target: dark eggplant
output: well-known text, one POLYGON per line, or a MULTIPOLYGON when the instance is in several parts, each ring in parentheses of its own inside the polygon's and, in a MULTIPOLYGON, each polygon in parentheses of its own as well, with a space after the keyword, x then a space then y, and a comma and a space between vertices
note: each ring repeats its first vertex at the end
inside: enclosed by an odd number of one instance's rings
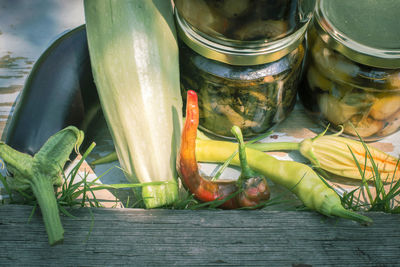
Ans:
POLYGON ((36 153, 49 137, 69 125, 73 125, 85 131, 91 119, 101 110, 97 93, 92 74, 86 36, 86 30, 84 24, 68 32, 56 40, 40 57, 34 65, 27 79, 8 127, 5 142, 15 149, 32 155, 36 153))

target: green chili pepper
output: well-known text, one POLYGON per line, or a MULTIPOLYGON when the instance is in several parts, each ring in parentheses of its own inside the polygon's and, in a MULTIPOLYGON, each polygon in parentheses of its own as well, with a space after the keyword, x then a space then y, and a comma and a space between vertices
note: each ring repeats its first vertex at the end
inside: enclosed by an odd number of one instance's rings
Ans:
MULTIPOLYGON (((327 186, 327 184, 307 165, 291 161, 281 161, 265 153, 253 149, 247 148, 247 157, 249 165, 253 170, 264 175, 274 182, 287 188, 297 195, 299 199, 303 202, 306 207, 328 216, 336 216, 357 221, 366 224, 372 223, 372 219, 345 209, 341 204, 341 200, 334 190, 327 186)), ((196 157, 198 161, 207 162, 215 162, 220 163, 226 161, 237 148, 236 144, 224 141, 199 140, 196 140, 196 157)), ((239 157, 236 156, 231 163, 238 166, 240 165, 239 157)))
POLYGON ((54 185, 61 185, 61 173, 73 149, 78 152, 78 148, 83 140, 83 132, 72 126, 70 126, 60 131, 51 137, 33 157, 27 154, 21 153, 0 141, 0 156, 7 165, 7 170, 13 175, 7 178, 7 182, 11 189, 20 190, 24 190, 31 188, 36 198, 41 210, 50 245, 54 245, 63 241, 63 236, 64 232, 59 215, 59 212, 54 192, 54 185))
POLYGON ((372 178, 376 175, 375 170, 375 166, 381 177, 390 181, 398 181, 400 178, 400 170, 399 159, 363 142, 339 136, 343 131, 330 135, 325 135, 327 128, 324 132, 312 138, 308 138, 298 143, 293 142, 276 142, 251 144, 247 147, 262 151, 293 150, 299 151, 303 156, 309 160, 314 167, 345 178, 362 180, 364 176, 368 180, 372 178), (364 173, 360 173, 357 163, 364 173))

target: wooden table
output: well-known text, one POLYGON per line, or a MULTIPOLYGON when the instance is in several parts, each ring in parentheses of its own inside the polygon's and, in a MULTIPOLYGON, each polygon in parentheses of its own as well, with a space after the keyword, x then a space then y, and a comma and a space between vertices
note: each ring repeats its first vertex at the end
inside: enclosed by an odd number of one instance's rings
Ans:
MULTIPOLYGON (((310 211, 288 211, 272 209, 253 211, 198 211, 161 209, 157 210, 123 209, 75 209, 71 211, 77 218, 61 217, 66 231, 64 245, 49 247, 39 211, 35 213, 28 224, 28 220, 32 208, 28 206, 10 205, 0 205, 0 265, 11 265, 30 266, 34 265, 99 266, 125 265, 144 266, 302 266, 399 266, 400 241, 399 216, 379 213, 367 213, 375 221, 372 226, 366 227, 350 221, 325 217, 310 211)), ((12 115, 14 105, 32 66, 47 46, 65 31, 84 23, 82 0, 63 1, 59 0, 3 0, 0 4, 0 134, 3 140, 8 118, 12 115)), ((299 141, 323 130, 307 116, 299 103, 292 114, 275 129, 274 135, 268 138, 268 142, 287 141, 299 141)), ((371 144, 395 156, 400 155, 400 132, 371 144)), ((125 182, 123 175, 116 169, 102 179, 103 183, 125 182)), ((270 153, 279 159, 305 161, 298 153, 270 153)), ((101 173, 111 165, 95 167, 95 173, 101 173)), ((96 152, 101 154, 103 147, 99 146, 96 152)))
POLYGON ((367 214, 376 221, 371 227, 365 227, 350 221, 326 218, 313 212, 251 211, 203 211, 174 210, 98 209, 79 209, 72 212, 77 218, 63 217, 62 221, 66 231, 64 244, 49 248, 40 216, 36 214, 28 225, 27 220, 31 211, 31 207, 6 205, 0 207, 0 265, 13 266, 56 266, 112 266, 116 265, 135 266, 302 266, 392 266, 399 265, 398 257, 400 250, 399 216, 377 213, 367 214))

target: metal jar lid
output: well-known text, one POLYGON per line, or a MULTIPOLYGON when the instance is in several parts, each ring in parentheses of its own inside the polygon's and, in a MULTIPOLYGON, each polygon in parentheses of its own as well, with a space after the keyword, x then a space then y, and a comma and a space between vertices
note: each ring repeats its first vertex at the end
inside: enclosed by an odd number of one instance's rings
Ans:
POLYGON ((339 52, 348 58, 356 62, 373 67, 395 69, 400 68, 400 27, 397 25, 400 18, 400 0, 319 0, 317 3, 314 20, 315 20, 315 27, 322 40, 331 48, 339 52))
POLYGON ((175 15, 178 35, 183 42, 197 53, 207 58, 233 65, 254 65, 263 64, 276 61, 283 57, 298 47, 303 40, 309 23, 309 19, 308 17, 307 22, 293 33, 281 39, 275 41, 269 42, 265 40, 253 41, 242 41, 217 39, 202 33, 196 30, 179 15, 179 12, 175 12, 175 15))

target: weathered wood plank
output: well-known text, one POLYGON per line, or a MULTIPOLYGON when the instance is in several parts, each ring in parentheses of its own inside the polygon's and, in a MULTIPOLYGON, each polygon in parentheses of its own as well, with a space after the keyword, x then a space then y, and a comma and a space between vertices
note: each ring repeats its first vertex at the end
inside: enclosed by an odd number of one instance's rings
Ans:
POLYGON ((64 244, 53 247, 48 246, 47 237, 38 211, 33 217, 30 223, 27 222, 32 207, 12 205, 0 206, 0 265, 29 265, 106 266, 119 265, 152 266, 273 266, 281 265, 290 266, 301 264, 316 266, 399 266, 400 245, 399 216, 379 213, 368 213, 375 223, 367 228, 351 221, 326 218, 314 212, 248 211, 207 211, 167 210, 111 209, 79 209, 71 211, 77 218, 62 217, 62 221, 66 232, 64 244))

